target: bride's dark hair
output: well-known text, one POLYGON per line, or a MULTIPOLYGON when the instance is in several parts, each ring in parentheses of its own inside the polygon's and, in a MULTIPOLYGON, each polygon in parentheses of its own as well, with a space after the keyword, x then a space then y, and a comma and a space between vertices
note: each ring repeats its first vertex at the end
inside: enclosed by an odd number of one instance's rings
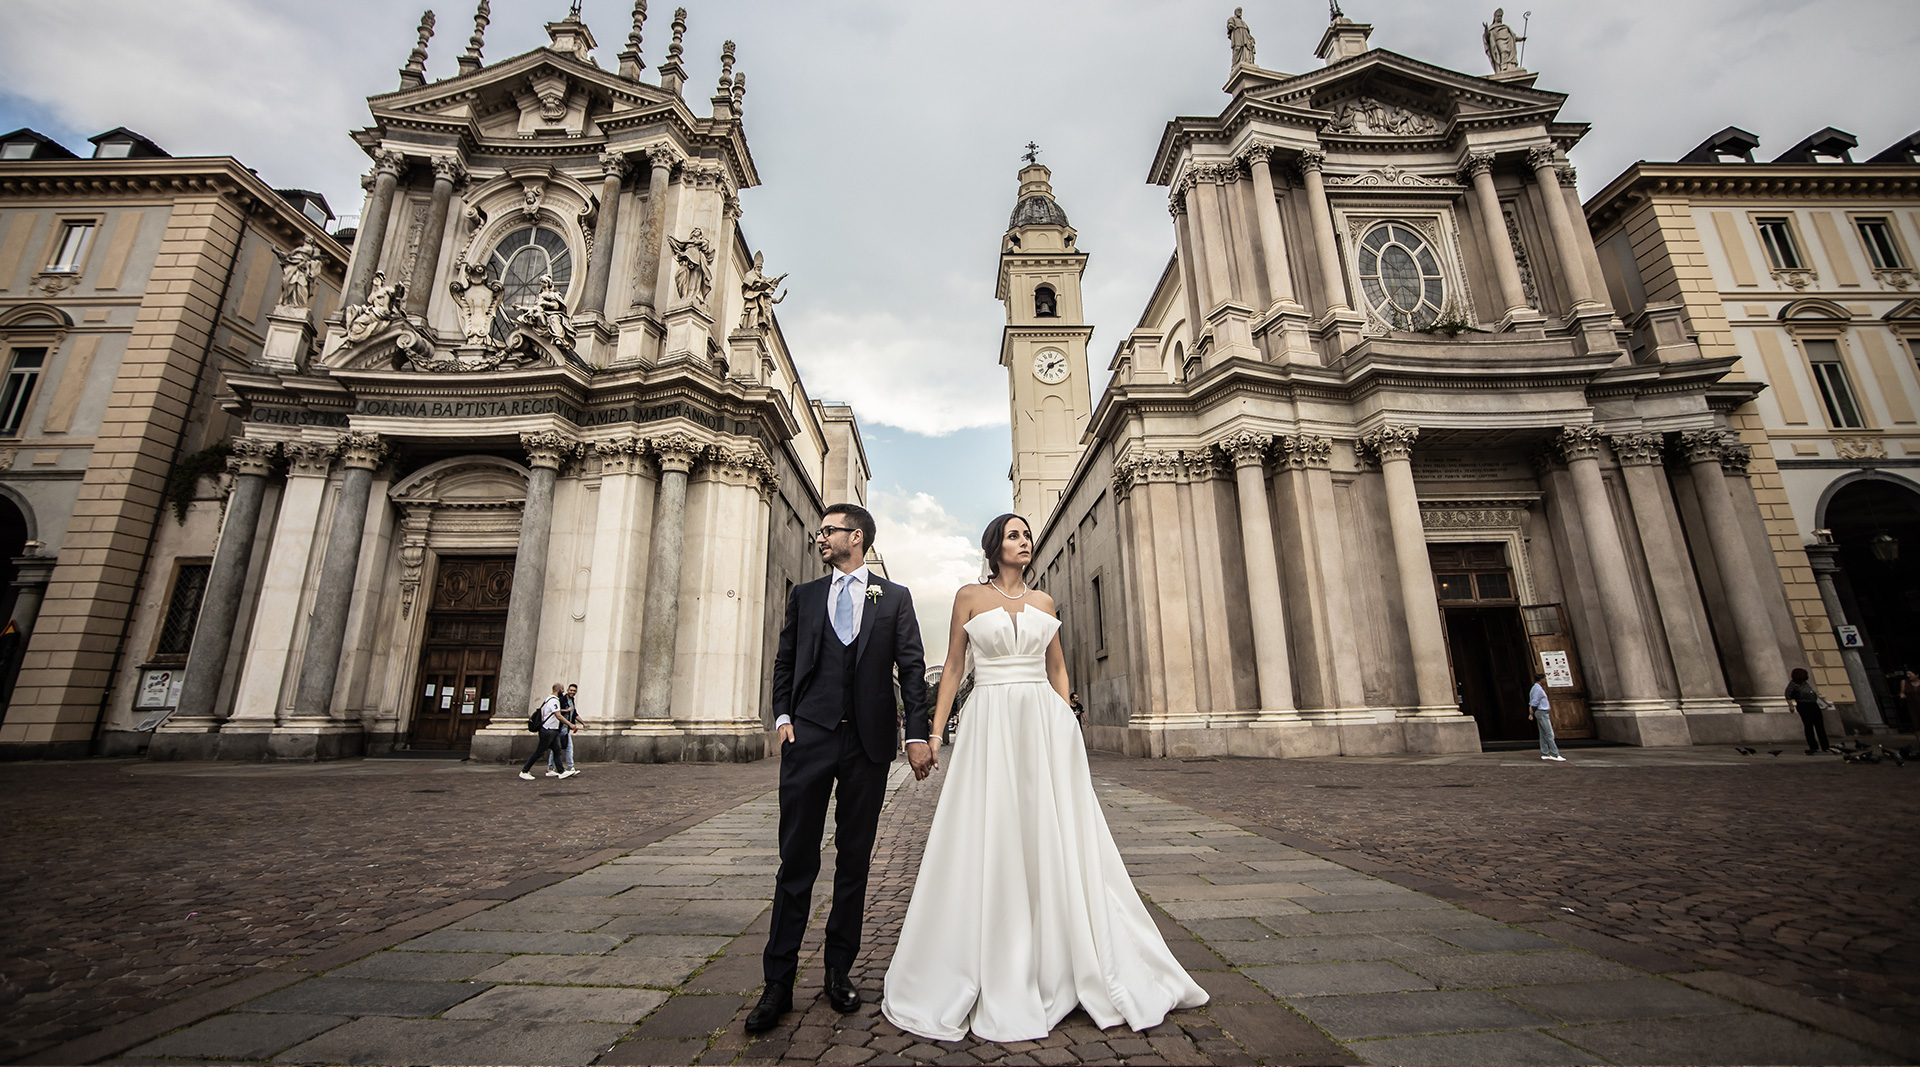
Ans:
POLYGON ((1010 521, 1018 520, 1026 525, 1031 536, 1031 523, 1022 516, 1012 513, 1004 513, 990 522, 982 536, 981 545, 989 572, 989 578, 998 576, 1006 527, 1010 521))

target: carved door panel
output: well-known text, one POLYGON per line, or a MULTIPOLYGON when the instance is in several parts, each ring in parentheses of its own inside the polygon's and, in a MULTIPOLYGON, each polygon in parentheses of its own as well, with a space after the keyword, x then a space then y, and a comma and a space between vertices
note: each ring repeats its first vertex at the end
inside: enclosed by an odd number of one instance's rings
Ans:
POLYGON ((1532 671, 1544 673, 1548 676, 1544 683, 1550 703, 1553 728, 1557 737, 1592 738, 1596 733, 1588 704, 1588 696, 1578 658, 1562 604, 1527 605, 1522 610, 1528 641, 1533 654, 1532 671))
POLYGON ((409 747, 420 749, 457 750, 470 748, 473 734, 486 727, 496 709, 497 684, 504 639, 507 605, 511 595, 513 558, 450 558, 441 560, 427 617, 415 694, 416 706, 409 732, 409 747))

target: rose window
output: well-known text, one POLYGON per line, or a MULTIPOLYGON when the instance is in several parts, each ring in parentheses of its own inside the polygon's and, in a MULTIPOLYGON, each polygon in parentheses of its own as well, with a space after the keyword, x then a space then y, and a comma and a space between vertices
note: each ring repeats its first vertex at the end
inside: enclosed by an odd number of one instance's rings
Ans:
POLYGON ((1361 241, 1358 258, 1360 281, 1368 304, 1376 315, 1394 329, 1419 330, 1432 326, 1442 314, 1445 301, 1445 286, 1438 257, 1427 238, 1406 223, 1388 222, 1375 225, 1361 241))
POLYGON ((529 225, 511 232, 496 245, 488 259, 489 274, 504 285, 493 318, 492 333, 495 340, 503 342, 514 327, 513 319, 525 308, 532 306, 541 289, 541 278, 550 276, 559 293, 566 294, 571 276, 571 252, 564 237, 556 229, 543 225, 529 225))

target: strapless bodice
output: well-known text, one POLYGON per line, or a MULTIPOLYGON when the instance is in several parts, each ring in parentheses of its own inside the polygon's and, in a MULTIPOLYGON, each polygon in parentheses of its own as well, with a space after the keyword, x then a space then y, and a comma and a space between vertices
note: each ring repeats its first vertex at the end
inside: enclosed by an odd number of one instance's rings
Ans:
POLYGON ((1060 625, 1057 619, 1035 609, 1025 609, 1016 616, 1000 607, 975 616, 964 625, 974 659, 975 686, 1030 682, 1046 683, 1045 651, 1060 625))

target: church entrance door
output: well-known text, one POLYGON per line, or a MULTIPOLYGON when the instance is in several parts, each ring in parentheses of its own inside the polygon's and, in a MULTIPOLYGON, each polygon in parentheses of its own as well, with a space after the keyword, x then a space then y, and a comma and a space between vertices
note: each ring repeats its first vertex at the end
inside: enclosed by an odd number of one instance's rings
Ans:
POLYGON ((1526 715, 1526 698, 1531 684, 1530 653, 1522 621, 1520 608, 1504 543, 1430 544, 1429 552, 1444 623, 1460 712, 1475 719, 1482 742, 1526 740, 1536 734, 1526 715))
POLYGON ((426 622, 416 686, 416 705, 409 729, 408 747, 425 750, 462 750, 470 748, 473 734, 486 726, 495 710, 496 689, 505 633, 506 613, 512 585, 514 557, 441 559, 426 622))

